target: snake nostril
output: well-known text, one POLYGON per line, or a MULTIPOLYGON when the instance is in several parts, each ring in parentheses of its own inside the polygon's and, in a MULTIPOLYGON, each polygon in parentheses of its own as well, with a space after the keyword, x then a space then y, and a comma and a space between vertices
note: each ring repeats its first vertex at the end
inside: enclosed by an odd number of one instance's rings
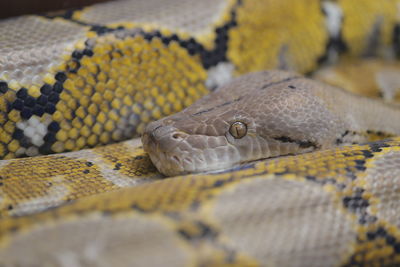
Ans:
POLYGON ((172 155, 172 159, 178 163, 180 162, 178 157, 174 155, 173 157, 172 155))

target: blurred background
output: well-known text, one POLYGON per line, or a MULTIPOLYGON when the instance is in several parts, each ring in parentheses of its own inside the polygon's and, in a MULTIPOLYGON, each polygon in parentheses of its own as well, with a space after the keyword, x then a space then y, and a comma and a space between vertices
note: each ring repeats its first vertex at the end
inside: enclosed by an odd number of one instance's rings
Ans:
POLYGON ((63 9, 78 8, 95 3, 105 2, 109 0, 9 0, 7 1, 0 1, 0 18, 5 18, 10 17, 27 14, 43 13, 46 12, 59 10, 63 9))

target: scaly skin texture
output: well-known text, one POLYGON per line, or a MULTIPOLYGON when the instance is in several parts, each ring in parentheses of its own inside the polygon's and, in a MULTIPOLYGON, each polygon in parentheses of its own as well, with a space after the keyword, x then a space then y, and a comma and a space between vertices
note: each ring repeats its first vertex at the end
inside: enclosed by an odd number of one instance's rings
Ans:
POLYGON ((217 86, 230 79, 233 75, 266 69, 282 68, 305 73, 315 71, 322 63, 335 62, 338 56, 353 57, 364 55, 387 55, 388 49, 393 46, 395 51, 399 50, 399 42, 396 38, 396 11, 398 0, 386 0, 381 4, 369 0, 362 5, 356 0, 337 1, 297 0, 264 0, 256 2, 247 0, 209 0, 205 1, 187 0, 161 4, 156 0, 152 0, 138 5, 133 1, 100 4, 72 12, 62 12, 41 16, 26 16, 0 22, 1 35, 0 60, 0 158, 5 159, 78 150, 128 139, 142 134, 148 123, 179 111, 188 106, 217 86))
POLYGON ((388 106, 384 103, 348 93, 340 89, 307 79, 295 73, 279 71, 265 71, 245 75, 238 78, 203 98, 181 112, 151 123, 147 126, 142 139, 145 151, 148 152, 153 162, 161 173, 171 176, 193 172, 212 171, 234 166, 240 163, 266 158, 301 153, 330 148, 339 145, 370 141, 369 135, 379 132, 386 137, 400 135, 400 123, 395 123, 400 116, 400 108, 392 106, 388 106), (232 135, 229 127, 238 122, 244 125, 246 133, 238 138, 232 135))
MULTIPOLYGON (((151 163, 138 138, 112 145, 108 144, 142 134, 148 123, 181 110, 236 75, 265 69, 282 68, 303 73, 314 72, 327 63, 363 55, 385 55, 393 58, 400 50, 397 0, 346 0, 340 1, 300 0, 178 0, 114 1, 77 10, 37 16, 26 16, 0 22, 0 157, 7 160, 0 161, 0 266, 306 266, 396 266, 400 264, 399 186, 399 138, 330 149, 250 163, 217 173, 190 175, 164 179, 151 163), (69 151, 75 152, 19 159, 11 158, 69 151)), ((394 97, 392 85, 379 82, 381 75, 369 74, 347 77, 339 70, 354 69, 365 72, 364 64, 334 68, 329 73, 342 77, 360 93, 366 76, 376 82, 375 96, 394 97)), ((383 139, 385 132, 367 132, 368 138, 383 139)), ((391 74, 380 66, 375 73, 391 74)), ((352 126, 367 128, 356 120, 352 126)), ((387 111, 375 113, 385 117, 387 111)))
MULTIPOLYGON (((0 220, 0 262, 9 266, 19 265, 30 266, 49 264, 62 266, 71 261, 84 265, 114 264, 118 266, 139 266, 156 265, 173 266, 198 265, 219 266, 223 264, 238 266, 278 265, 283 266, 355 266, 394 265, 400 262, 398 250, 400 242, 398 187, 400 146, 400 139, 350 146, 248 164, 219 174, 205 174, 181 176, 78 199, 72 203, 48 211, 25 216, 7 217, 0 220)), ((121 157, 125 153, 114 153, 121 157)))

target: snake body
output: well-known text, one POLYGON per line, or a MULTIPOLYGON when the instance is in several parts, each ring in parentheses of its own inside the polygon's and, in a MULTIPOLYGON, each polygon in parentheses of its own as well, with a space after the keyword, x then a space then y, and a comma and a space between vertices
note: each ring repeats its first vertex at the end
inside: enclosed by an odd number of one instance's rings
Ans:
MULTIPOLYGON (((395 83, 399 70, 395 60, 400 54, 398 0, 340 0, 336 1, 298 0, 217 0, 125 1, 119 0, 74 10, 18 17, 0 21, 0 155, 0 244, 0 266, 307 266, 395 266, 400 264, 400 223, 399 211, 400 143, 397 105, 368 100, 301 77, 288 81, 293 72, 269 72, 250 74, 228 83, 233 77, 251 72, 277 68, 320 76, 354 92, 368 89, 366 95, 397 101, 398 97, 395 83), (230 158, 225 168, 243 160, 247 163, 213 173, 185 175, 165 179, 156 169, 138 138, 112 144, 144 133, 146 150, 150 150, 146 140, 158 138, 161 131, 171 134, 167 127, 177 127, 179 138, 191 132, 242 137, 233 142, 268 139, 268 149, 253 153, 255 148, 233 147, 250 152, 242 158, 230 158), (276 108, 276 113, 239 114, 244 120, 232 127, 222 120, 222 127, 196 128, 203 118, 217 121, 221 110, 247 102, 254 111, 271 99, 260 94, 276 94, 277 100, 267 104, 267 108, 276 108), (153 124, 149 123, 183 109, 214 89, 212 94, 182 113, 153 124), (391 70, 377 60, 345 64, 363 56, 390 59, 391 70), (299 155, 247 162, 255 158, 308 151, 299 155), (335 69, 320 69, 337 61, 343 62, 335 69), (306 129, 297 124, 297 116, 310 126, 306 129)), ((163 171, 169 174, 187 171, 174 167, 163 171)))

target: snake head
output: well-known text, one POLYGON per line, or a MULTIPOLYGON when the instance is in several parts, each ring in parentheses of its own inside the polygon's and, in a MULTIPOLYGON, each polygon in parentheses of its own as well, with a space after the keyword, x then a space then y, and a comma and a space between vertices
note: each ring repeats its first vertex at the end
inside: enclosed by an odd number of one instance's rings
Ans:
POLYGON ((311 81, 293 73, 281 71, 265 71, 241 76, 230 83, 216 90, 182 111, 152 123, 148 124, 142 137, 144 148, 159 171, 168 176, 191 173, 217 170, 231 167, 237 164, 254 160, 292 154, 303 153, 330 146, 334 142, 342 127, 339 119, 329 109, 328 105, 316 95, 313 89, 316 85, 311 81))

